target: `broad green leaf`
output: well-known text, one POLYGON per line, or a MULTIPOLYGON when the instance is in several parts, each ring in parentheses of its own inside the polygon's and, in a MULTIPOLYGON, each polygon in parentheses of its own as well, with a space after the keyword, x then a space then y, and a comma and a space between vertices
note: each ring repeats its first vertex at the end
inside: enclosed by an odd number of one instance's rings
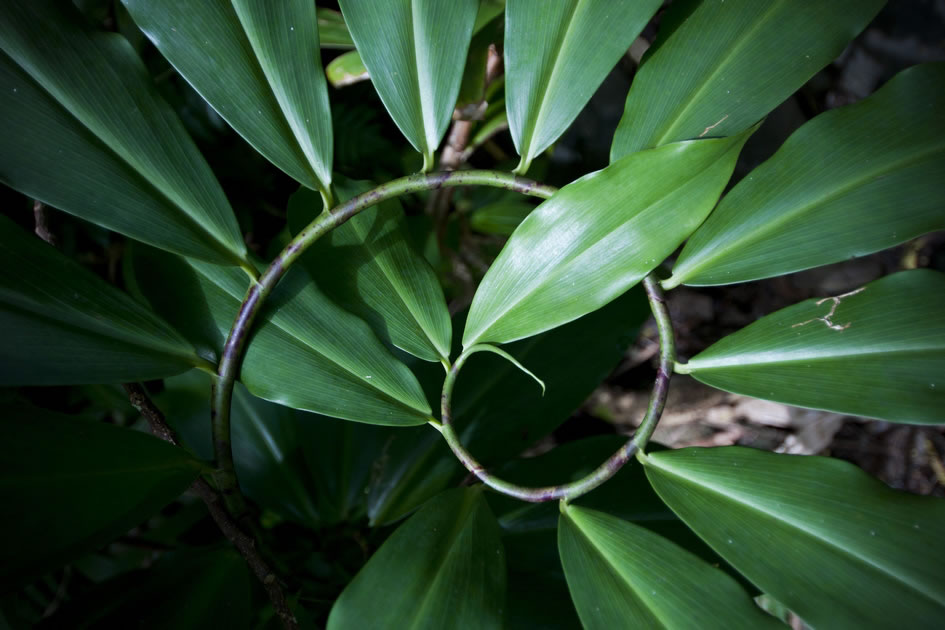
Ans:
MULTIPOLYGON (((451 340, 451 323, 442 289, 433 269, 410 245, 403 211, 398 200, 391 200, 363 211, 316 242, 303 256, 302 260, 321 290, 337 304, 367 321, 381 340, 427 361, 448 360, 451 340)), ((305 189, 301 189, 290 198, 288 209, 290 231, 296 234, 321 212, 321 200, 305 189)), ((370 182, 343 179, 334 186, 339 201, 345 201, 372 188, 370 182)))
MULTIPOLYGON (((413 374, 387 351, 363 321, 338 307, 321 293, 301 266, 292 268, 280 282, 257 317, 241 367, 240 379, 255 396, 291 407, 360 422, 389 425, 413 425, 425 423, 431 411, 413 374)), ((218 356, 244 297, 246 281, 234 270, 164 254, 141 247, 134 250, 133 263, 138 286, 157 312, 165 316, 193 343, 210 356, 218 356)))
POLYGON ((464 348, 480 342, 507 342, 527 337, 565 323, 603 306, 630 288, 674 251, 703 221, 716 202, 732 172, 741 147, 751 132, 746 132, 735 137, 678 143, 632 155, 566 186, 540 205, 521 223, 486 274, 475 295, 463 337, 464 348))
POLYGON ((696 379, 719 389, 795 405, 901 422, 945 424, 945 310, 945 275, 929 270, 912 270, 885 277, 842 296, 812 299, 776 312, 723 339, 690 360, 679 371, 691 373, 696 379))
POLYGON ((488 59, 490 47, 501 43, 504 20, 500 17, 505 8, 503 1, 485 0, 480 3, 466 60, 455 109, 462 110, 472 105, 472 112, 463 112, 467 114, 477 112, 479 106, 485 98, 488 59))
MULTIPOLYGON (((532 379, 498 356, 484 353, 477 354, 465 367, 456 386, 453 399, 453 415, 461 440, 483 465, 492 467, 518 455, 565 421, 612 371, 650 313, 642 289, 633 289, 603 308, 557 329, 507 346, 506 350, 524 365, 533 367, 546 384, 547 390, 543 397, 532 379)), ((391 523, 467 474, 438 434, 423 426, 414 437, 402 428, 397 430, 371 492, 370 509, 372 524, 380 525, 391 523)), ((428 363, 415 368, 431 400, 438 399, 443 380, 441 366, 428 363)), ((457 333, 463 322, 457 317, 457 333)), ((551 510, 552 525, 557 515, 551 510)), ((558 483, 552 478, 543 483, 558 483)))
POLYGON ((941 534, 945 516, 945 501, 939 498, 915 496, 892 490, 848 463, 828 458, 774 454, 737 447, 705 449, 693 448, 649 454, 646 460, 647 474, 662 499, 715 550, 762 589, 788 607, 813 627, 848 628, 881 627, 916 628, 934 626, 945 614, 945 547, 941 534))
POLYGON ((869 23, 884 4, 884 0, 833 0, 829 2, 809 2, 790 0, 687 0, 674 3, 665 16, 657 39, 637 72, 611 150, 611 162, 637 151, 685 139, 734 135, 754 125, 842 52, 845 46, 869 23))
POLYGON ((0 592, 14 585, 27 583, 77 556, 107 543, 148 518, 182 493, 198 475, 201 465, 184 451, 145 434, 79 417, 68 416, 25 405, 6 406, 0 416, 0 516, 4 524, 4 534, 0 539, 0 592))
POLYGON ((776 628, 784 626, 756 606, 746 592, 728 575, 658 535, 605 513, 572 505, 562 506, 558 529, 559 548, 570 591, 584 628, 648 627, 673 628, 776 628))
POLYGON ((945 63, 916 66, 901 73, 870 98, 851 106, 829 111, 798 129, 774 156, 737 185, 686 244, 665 286, 729 284, 779 275, 875 252, 931 231, 945 229, 945 121, 945 63))
POLYGON ((369 74, 357 50, 352 50, 337 57, 327 64, 325 72, 327 79, 333 87, 339 88, 366 80, 370 78, 369 74))
MULTIPOLYGON (((237 474, 243 493, 261 507, 271 510, 284 518, 314 529, 344 521, 353 521, 366 515, 366 489, 392 433, 406 430, 350 422, 295 410, 254 397, 240 384, 235 387, 232 409, 232 440, 237 474)), ((209 422, 210 378, 197 370, 165 381, 165 389, 156 400, 171 424, 198 455, 209 460, 213 456, 209 422)))
POLYGON ((21 229, 5 217, 0 217, 0 268, 5 270, 0 281, 0 385, 41 385, 94 384, 154 379, 182 372, 196 365, 206 365, 189 342, 151 311, 33 235, 21 229))
POLYGON ((333 146, 331 117, 324 74, 321 63, 315 4, 310 0, 281 0, 277 2, 254 0, 220 0, 194 3, 188 0, 122 0, 139 27, 191 85, 231 126, 273 164, 304 185, 327 194, 331 181, 333 146))
POLYGON ((107 228, 161 248, 221 264, 247 265, 244 245, 233 213, 215 177, 171 109, 160 99, 144 67, 124 38, 113 34, 93 32, 71 3, 52 0, 7 0, 0 10, 0 115, 7 129, 0 152, 0 181, 50 205, 107 228))
POLYGON ((355 577, 334 603, 327 625, 329 630, 352 628, 501 628, 506 580, 504 555, 497 524, 481 494, 481 488, 461 488, 444 493, 432 500, 394 532, 355 577))
POLYGON ((511 235, 520 223, 535 209, 535 205, 522 201, 507 200, 492 203, 477 209, 471 214, 469 219, 470 227, 479 232, 507 236, 511 235))
POLYGON ((323 8, 317 8, 316 11, 319 41, 321 48, 332 49, 350 49, 354 48, 354 43, 349 33, 343 17, 341 13, 334 10, 323 8))
POLYGON ((557 140, 582 110, 598 87, 661 5, 661 0, 559 0, 555 2, 536 2, 532 0, 508 0, 504 52, 507 81, 506 99, 510 129, 515 146, 522 158, 516 172, 525 173, 533 158, 557 140))
POLYGON ((370 0, 340 0, 339 4, 352 37, 380 98, 396 124, 407 139, 423 156, 425 172, 434 166, 433 155, 449 123, 457 98, 466 57, 478 8, 477 0, 397 0, 381 3, 370 0))
POLYGON ((67 603, 40 628, 135 628, 141 630, 199 630, 210 627, 238 630, 251 628, 255 613, 253 606, 252 579, 245 561, 234 549, 193 549, 185 546, 184 549, 166 554, 148 568, 124 573, 107 581, 67 603))

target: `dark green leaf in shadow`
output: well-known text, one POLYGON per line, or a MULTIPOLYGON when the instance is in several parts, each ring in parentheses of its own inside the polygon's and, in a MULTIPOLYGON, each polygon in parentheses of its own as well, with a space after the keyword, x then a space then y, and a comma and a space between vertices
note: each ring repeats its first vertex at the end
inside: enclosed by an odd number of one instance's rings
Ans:
POLYGON ((838 628, 888 627, 933 627, 945 614, 945 547, 941 534, 945 516, 945 501, 938 498, 914 496, 892 490, 848 463, 828 458, 775 454, 738 447, 704 449, 693 448, 649 454, 646 463, 647 474, 660 496, 715 550, 762 589, 793 610, 810 626, 838 628))
POLYGON ((181 74, 232 127, 271 162, 302 184, 327 194, 331 181, 333 147, 331 118, 324 72, 321 63, 315 4, 309 0, 282 0, 275 2, 244 0, 193 2, 186 0, 122 0, 139 27, 181 74))
MULTIPOLYGON (((292 268, 276 287, 254 325, 240 372, 240 379, 254 395, 291 407, 360 422, 390 425, 424 424, 431 410, 413 373, 388 352, 363 321, 338 307, 321 293, 301 266, 292 268)), ((246 280, 236 270, 179 258, 142 247, 131 252, 138 284, 156 310, 170 320, 190 341, 218 355, 246 292, 246 280)))
POLYGON ((0 541, 0 591, 28 582, 82 554, 105 544, 147 519, 181 494, 200 473, 200 464, 185 452, 149 435, 79 417, 68 416, 24 405, 6 405, 0 415, 0 517, 5 526, 0 541))
POLYGON ((929 270, 912 270, 884 277, 855 291, 836 297, 812 299, 776 312, 715 343, 679 369, 712 386, 724 390, 795 405, 902 422, 934 424, 945 423, 945 299, 945 275, 929 270))
POLYGON ((317 8, 316 11, 319 41, 321 48, 330 49, 350 49, 354 48, 354 43, 351 38, 341 13, 334 10, 323 8, 317 8))
POLYGON ((706 222, 693 234, 674 266, 673 277, 664 283, 668 288, 679 284, 702 285, 728 284, 778 275, 861 256, 904 242, 924 233, 945 228, 945 115, 945 63, 919 65, 900 73, 874 95, 854 105, 829 111, 801 127, 771 159, 755 170, 726 195, 706 222))
POLYGON ((524 201, 506 200, 488 204, 473 211, 469 219, 470 228, 485 234, 493 234, 505 236, 510 236, 522 221, 535 209, 535 205, 524 201))
POLYGON ((674 3, 663 18, 660 34, 635 76, 611 150, 611 162, 637 151, 691 138, 729 136, 743 131, 759 121, 844 50, 845 46, 872 20, 884 4, 884 0, 834 0, 830 2, 799 2, 791 0, 687 0, 674 3))
POLYGON ((189 342, 151 311, 33 235, 21 229, 5 217, 0 217, 0 268, 5 270, 0 281, 0 385, 38 385, 93 384, 152 379, 182 372, 196 365, 206 365, 189 342))
POLYGON ((504 53, 507 78, 507 102, 509 125, 514 143, 521 156, 521 162, 516 171, 522 173, 527 171, 532 159, 558 139, 584 107, 604 79, 660 6, 662 0, 559 0, 555 2, 535 2, 531 0, 508 0, 504 53))
MULTIPOLYGON (((232 439, 238 479, 245 495, 259 505, 295 522, 313 529, 345 521, 355 521, 366 516, 368 485, 380 464, 385 447, 397 431, 390 428, 350 422, 290 409, 252 396, 240 384, 235 388, 232 410, 232 439)), ((196 453, 208 460, 212 455, 208 397, 210 382, 208 375, 194 371, 165 381, 165 390, 156 398, 170 423, 196 453)))
POLYGON ((123 574, 103 584, 69 604, 38 628, 42 630, 56 628, 134 628, 142 630, 201 630, 206 628, 247 629, 252 628, 254 615, 251 577, 245 562, 233 549, 210 550, 188 550, 171 553, 147 569, 123 574))
MULTIPOLYGON (((438 362, 449 358, 451 339, 451 324, 443 292, 433 268, 412 248, 399 200, 390 200, 362 212, 320 239, 303 255, 302 261, 321 290, 340 306, 364 319, 381 340, 424 360, 438 362)), ((321 200, 308 190, 301 189, 290 198, 288 210, 290 231, 295 235, 321 212, 321 200)), ((369 182, 342 179, 334 185, 338 201, 345 201, 372 188, 369 182)))
POLYGON ((478 8, 477 0, 396 0, 380 3, 370 0, 340 0, 339 4, 350 32, 379 96, 396 124, 407 139, 424 157, 424 171, 434 167, 433 155, 449 123, 457 98, 466 57, 478 8))
POLYGON ((161 248, 223 264, 248 266, 245 247, 231 209, 217 181, 171 108, 160 99, 146 70, 125 39, 115 34, 93 32, 71 3, 52 0, 6 0, 0 10, 0 115, 7 129, 0 154, 0 181, 27 195, 99 225, 161 248))
POLYGON ((567 185, 538 207, 520 224, 484 277, 474 297, 463 337, 464 348, 480 342, 509 342, 543 332, 598 309, 632 287, 676 249, 705 219, 720 195, 733 170, 740 149, 751 131, 734 137, 678 143, 632 155, 567 185))
MULTIPOLYGON (((560 328, 510 345, 506 348, 517 360, 538 370, 547 387, 545 397, 530 378, 500 357, 482 352, 469 361, 457 383, 453 403, 454 416, 462 441, 485 466, 495 466, 521 453, 566 420, 617 365, 650 312, 642 289, 633 289, 605 307, 560 328)), ((388 524, 408 513, 429 498, 467 474, 436 432, 425 427, 407 430, 398 429, 385 456, 377 484, 371 494, 371 524, 388 524)), ((414 368, 432 400, 438 399, 443 380, 442 368, 433 364, 421 364, 414 368)), ((457 317, 456 326, 462 327, 462 319, 457 317)), ((544 483, 558 483, 552 478, 544 483)))
POLYGON ((350 628, 501 628, 506 584, 505 559, 498 526, 482 496, 481 489, 461 488, 444 493, 430 501, 391 535, 342 593, 332 608, 327 627, 331 630, 350 628))
POLYGON ((562 507, 558 530, 559 549, 570 591, 584 628, 590 629, 623 627, 700 628, 771 628, 784 627, 780 622, 764 613, 731 577, 658 535, 603 512, 571 505, 562 507))

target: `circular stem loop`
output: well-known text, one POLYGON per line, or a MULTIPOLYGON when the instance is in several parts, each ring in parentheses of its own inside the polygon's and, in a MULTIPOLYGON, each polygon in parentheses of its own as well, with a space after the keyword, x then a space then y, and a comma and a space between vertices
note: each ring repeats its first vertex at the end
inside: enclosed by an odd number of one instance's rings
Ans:
POLYGON ((525 487, 498 478, 486 470, 461 443, 452 423, 451 403, 453 389, 459 372, 466 361, 471 355, 483 350, 495 351, 486 345, 474 345, 462 353, 450 369, 444 382, 441 399, 441 423, 430 423, 441 432, 454 454, 470 472, 486 485, 499 492, 529 502, 541 502, 557 500, 568 502, 594 489, 612 477, 639 451, 644 449, 655 429, 664 408, 675 358, 675 345, 672 325, 662 292, 656 279, 651 275, 647 275, 643 282, 658 329, 660 341, 660 357, 658 370, 646 414, 634 436, 600 466, 582 479, 562 485, 539 487, 525 487))

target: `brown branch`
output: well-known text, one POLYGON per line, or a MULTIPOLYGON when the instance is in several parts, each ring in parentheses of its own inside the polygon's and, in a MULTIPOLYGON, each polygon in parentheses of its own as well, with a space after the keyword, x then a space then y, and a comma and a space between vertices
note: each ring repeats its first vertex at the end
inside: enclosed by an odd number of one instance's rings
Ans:
MULTIPOLYGON (((288 605, 277 577, 269 567, 256 548, 256 541, 242 529, 226 510, 221 497, 204 479, 199 478, 191 485, 191 490, 204 501, 211 516, 223 534, 234 546, 262 584, 284 628, 288 630, 297 630, 299 626, 288 605)), ((133 407, 139 411, 148 423, 154 435, 176 446, 180 446, 180 442, 175 432, 166 422, 164 415, 153 403, 143 387, 135 382, 123 385, 133 407)))

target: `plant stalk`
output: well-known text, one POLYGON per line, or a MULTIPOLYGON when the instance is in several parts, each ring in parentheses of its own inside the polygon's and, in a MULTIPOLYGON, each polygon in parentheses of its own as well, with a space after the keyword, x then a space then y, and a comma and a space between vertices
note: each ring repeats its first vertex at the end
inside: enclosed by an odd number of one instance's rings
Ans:
POLYGON ((230 419, 232 392, 252 324, 262 305, 285 273, 307 248, 322 236, 364 210, 389 199, 411 193, 453 187, 477 185, 501 188, 547 199, 555 192, 556 188, 505 172, 489 170, 465 170, 412 175, 393 180, 355 197, 321 214, 287 244, 269 266, 249 288, 225 343, 218 368, 217 377, 211 396, 211 420, 216 467, 215 479, 231 513, 238 518, 246 505, 239 490, 232 454, 230 419))
POLYGON ((431 424, 441 433, 456 456, 466 468, 486 485, 499 492, 527 502, 541 502, 557 500, 568 502, 594 489, 612 477, 639 451, 644 449, 655 429, 664 409, 675 358, 675 345, 673 328, 659 283, 652 275, 647 275, 643 282, 658 329, 660 341, 660 357, 658 370, 646 414, 634 436, 600 466, 582 479, 562 485, 539 487, 526 487, 497 478, 485 469, 461 443, 452 425, 451 398, 457 376, 466 360, 473 354, 486 348, 474 345, 458 357, 449 371, 444 382, 441 400, 441 422, 431 424))

